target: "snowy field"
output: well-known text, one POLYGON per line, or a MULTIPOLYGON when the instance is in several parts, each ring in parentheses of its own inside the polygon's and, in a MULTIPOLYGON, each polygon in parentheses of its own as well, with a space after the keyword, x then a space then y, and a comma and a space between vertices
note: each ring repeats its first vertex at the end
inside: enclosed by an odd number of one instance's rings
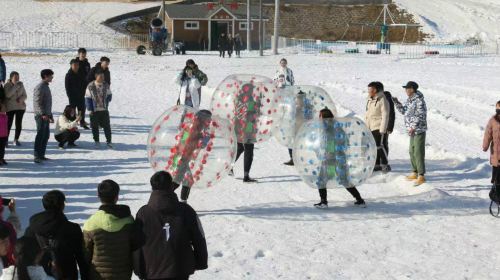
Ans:
MULTIPOLYGON (((242 183, 242 160, 235 165, 236 178, 227 178, 212 189, 193 189, 189 202, 198 212, 204 225, 209 249, 209 269, 195 274, 194 279, 497 279, 500 274, 500 241, 498 221, 488 215, 489 167, 486 153, 481 152, 482 134, 487 120, 494 112, 494 105, 500 98, 500 58, 399 60, 388 57, 320 56, 293 55, 287 57, 299 84, 321 86, 330 93, 342 115, 356 114, 362 118, 366 103, 366 84, 378 79, 401 100, 406 99, 401 85, 410 80, 418 81, 427 100, 429 128, 427 144, 428 183, 416 189, 403 176, 409 171, 408 141, 400 114, 390 141, 390 157, 394 172, 384 176, 376 175, 359 188, 369 206, 365 209, 354 208, 352 198, 345 190, 329 190, 330 210, 320 211, 311 206, 319 200, 317 191, 303 184, 294 169, 281 164, 288 159, 288 151, 273 140, 257 146, 252 174, 260 183, 248 185, 242 183)), ((55 113, 60 114, 67 102, 63 78, 75 53, 55 52, 49 55, 6 56, 8 71, 19 71, 28 91, 28 109, 21 138, 24 146, 8 148, 6 155, 9 166, 0 170, 1 195, 18 199, 19 214, 25 227, 30 215, 41 210, 41 195, 50 189, 62 189, 68 196, 66 213, 71 220, 82 223, 97 209, 96 186, 101 180, 110 178, 122 185, 121 202, 130 205, 134 213, 149 199, 151 170, 147 161, 146 140, 150 126, 161 113, 175 103, 179 89, 172 80, 188 58, 193 58, 209 76, 208 86, 203 89, 203 107, 207 108, 213 90, 226 75, 237 73, 273 75, 280 57, 272 56, 220 60, 216 54, 192 54, 188 56, 139 57, 132 52, 88 53, 93 65, 103 54, 111 58, 113 100, 111 108, 114 150, 95 150, 90 132, 84 131, 77 149, 59 150, 51 137, 47 156, 54 159, 42 166, 34 166, 32 156, 35 127, 32 111, 32 91, 38 80, 40 69, 51 67, 56 73, 52 88, 55 113)), ((109 17, 157 4, 37 2, 29 0, 0 0, 0 31, 35 31, 114 32, 98 24, 109 17)), ((396 0, 411 11, 426 18, 439 38, 445 40, 485 31, 487 38, 494 38, 498 32, 498 2, 493 0, 441 1, 396 0), (442 10, 451 13, 442 17, 442 10)))
MULTIPOLYGON (((386 57, 287 56, 298 84, 322 86, 330 93, 342 115, 354 114, 362 116, 366 105, 366 85, 373 80, 380 80, 400 99, 405 99, 401 84, 409 80, 418 81, 428 103, 429 130, 427 143, 428 183, 416 189, 402 177, 409 171, 408 141, 401 116, 397 119, 396 130, 390 137, 390 157, 394 171, 387 176, 376 175, 359 188, 369 206, 365 209, 354 208, 352 198, 345 190, 329 190, 330 209, 325 211, 314 209, 311 205, 319 200, 317 192, 302 183, 295 169, 282 165, 289 153, 274 140, 257 146, 252 175, 260 180, 258 184, 242 184, 242 160, 235 165, 236 178, 228 178, 212 189, 193 189, 189 203, 199 212, 206 231, 210 258, 208 270, 197 273, 193 279, 496 279, 500 271, 498 221, 488 214, 489 167, 486 154, 481 152, 482 135, 485 124, 494 111, 494 104, 499 98, 500 58, 462 59, 393 60, 386 57)), ((203 107, 208 108, 212 91, 223 78, 232 73, 256 73, 272 77, 280 57, 272 56, 221 60, 216 54, 160 57, 137 56, 131 52, 113 53, 89 53, 92 63, 104 54, 111 58, 113 101, 111 105, 112 122, 115 150, 95 150, 90 132, 84 131, 78 148, 59 151, 52 137, 47 154, 53 160, 41 166, 33 164, 32 149, 35 130, 30 97, 20 148, 8 148, 6 157, 10 166, 0 171, 2 195, 17 198, 24 226, 30 215, 41 210, 40 196, 45 192, 55 188, 63 190, 68 196, 67 215, 73 221, 83 223, 99 206, 96 196, 96 184, 104 179, 112 178, 122 185, 121 202, 130 205, 134 213, 148 200, 152 170, 147 162, 146 147, 147 134, 155 118, 176 102, 178 89, 172 80, 187 59, 192 57, 209 76, 208 86, 203 89, 203 107)), ((56 72, 53 85, 54 111, 60 113, 67 102, 63 81, 73 52, 55 55, 31 57, 5 57, 10 70, 19 70, 30 96, 41 68, 50 67, 56 72)))

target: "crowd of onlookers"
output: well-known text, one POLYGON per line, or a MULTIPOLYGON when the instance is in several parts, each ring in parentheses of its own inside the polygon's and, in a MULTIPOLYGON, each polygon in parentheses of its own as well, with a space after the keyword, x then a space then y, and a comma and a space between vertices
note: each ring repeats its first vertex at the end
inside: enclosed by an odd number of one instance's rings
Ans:
POLYGON ((187 204, 179 201, 174 191, 179 185, 174 183, 170 174, 161 170, 152 176, 150 182, 152 190, 148 203, 140 208, 134 220, 128 205, 119 204, 120 185, 111 180, 104 180, 97 187, 97 194, 101 204, 97 212, 85 222, 82 230, 78 224, 69 221, 64 213, 66 200, 64 193, 57 190, 50 191, 44 194, 42 200, 44 211, 33 215, 29 220, 29 224, 23 234, 13 199, 3 199, 3 203, 0 207, 0 280, 25 279, 39 280, 48 279, 131 279, 133 271, 140 279, 187 279, 197 270, 207 269, 207 246, 202 226, 195 211, 187 204), (7 219, 3 220, 4 203, 9 209, 10 213, 7 219))
MULTIPOLYGON (((112 99, 110 70, 109 69, 110 59, 104 56, 92 69, 87 58, 87 51, 82 47, 78 51, 78 57, 70 61, 70 67, 65 77, 65 87, 68 100, 68 105, 61 116, 55 121, 52 112, 52 96, 50 85, 53 81, 54 73, 51 69, 45 69, 40 72, 40 81, 33 90, 33 109, 37 132, 34 145, 34 162, 39 164, 49 159, 45 156, 48 141, 50 137, 50 124, 55 123, 54 136, 60 149, 78 146, 75 142, 80 136, 79 127, 87 130, 91 129, 96 147, 100 147, 99 128, 103 128, 108 148, 113 148, 110 118, 108 107, 112 99), (85 120, 87 111, 90 118, 90 126, 85 120)), ((15 123, 15 133, 12 146, 21 146, 20 137, 22 130, 23 117, 26 111, 26 102, 28 98, 24 85, 20 79, 20 74, 13 70, 6 81, 6 65, 0 54, 0 166, 8 164, 5 158, 5 150, 9 145, 9 138, 12 127, 15 123)))
POLYGON ((241 52, 243 48, 243 43, 239 34, 237 34, 233 37, 229 34, 222 33, 219 37, 218 40, 218 46, 219 52, 221 57, 225 58, 226 52, 227 52, 228 57, 231 58, 234 51, 236 56, 236 57, 240 58, 241 52))

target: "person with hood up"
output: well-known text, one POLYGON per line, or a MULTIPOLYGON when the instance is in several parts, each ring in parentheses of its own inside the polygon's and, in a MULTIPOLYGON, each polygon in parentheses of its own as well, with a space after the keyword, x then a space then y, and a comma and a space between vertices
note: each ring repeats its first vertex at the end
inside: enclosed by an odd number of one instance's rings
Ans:
POLYGON ((426 170, 425 167, 425 145, 427 126, 427 107, 422 93, 418 90, 419 86, 416 82, 410 81, 402 88, 405 88, 408 99, 404 105, 399 102, 397 98, 393 98, 394 104, 399 112, 404 115, 405 125, 408 131, 410 138, 410 145, 409 150, 412 168, 412 173, 406 178, 409 180, 415 181, 414 186, 420 186, 426 182, 425 177, 426 170))
POLYGON ((88 264, 84 258, 83 247, 83 237, 81 228, 78 224, 70 222, 64 214, 65 202, 65 196, 60 190, 54 190, 46 193, 41 200, 45 211, 33 215, 30 219, 29 225, 25 232, 24 236, 36 239, 41 248, 50 253, 50 259, 43 261, 44 269, 52 276, 57 279, 71 280, 78 279, 79 275, 81 280, 88 280, 88 264))
POLYGON ((138 248, 137 233, 134 229, 134 221, 128 206, 117 204, 120 190, 119 185, 115 182, 111 180, 104 180, 98 186, 98 196, 102 204, 97 212, 88 219, 85 223, 83 229, 85 248, 85 253, 87 260, 90 264, 90 279, 111 279, 122 280, 131 279, 133 269, 132 258, 132 252, 138 248))
POLYGON ((197 109, 200 107, 200 97, 199 92, 201 85, 199 81, 193 73, 193 69, 187 65, 182 72, 176 78, 176 82, 180 87, 179 98, 178 96, 177 104, 183 104, 183 105, 197 109))
POLYGON ((134 254, 134 271, 140 279, 187 279, 197 270, 203 270, 208 267, 207 262, 208 255, 206 241, 201 223, 195 211, 189 205, 179 202, 174 190, 177 186, 173 182, 172 177, 167 171, 159 171, 152 176, 150 182, 153 190, 148 203, 139 210, 136 217, 136 222, 141 238, 141 247, 134 254))
POLYGON ((206 74, 200 70, 198 66, 194 61, 193 59, 188 59, 186 62, 186 66, 188 66, 192 68, 193 70, 193 75, 197 78, 201 85, 201 86, 198 91, 199 91, 199 99, 201 105, 201 87, 206 85, 208 81, 208 78, 206 74))

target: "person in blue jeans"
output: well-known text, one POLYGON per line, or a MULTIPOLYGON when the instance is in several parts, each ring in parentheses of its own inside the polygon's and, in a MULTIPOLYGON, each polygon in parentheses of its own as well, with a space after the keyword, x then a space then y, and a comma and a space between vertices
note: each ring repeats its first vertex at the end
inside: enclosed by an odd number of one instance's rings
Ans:
POLYGON ((33 108, 34 112, 37 129, 34 148, 34 162, 39 164, 48 159, 45 156, 47 144, 50 134, 49 125, 54 122, 52 112, 52 97, 49 85, 53 81, 54 72, 50 69, 45 69, 41 71, 41 77, 42 81, 35 87, 33 100, 34 104, 33 108))

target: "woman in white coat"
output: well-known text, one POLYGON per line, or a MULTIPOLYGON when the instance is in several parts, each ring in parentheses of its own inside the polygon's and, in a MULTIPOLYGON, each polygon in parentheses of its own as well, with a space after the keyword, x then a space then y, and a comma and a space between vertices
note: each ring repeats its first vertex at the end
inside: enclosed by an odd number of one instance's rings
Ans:
POLYGON ((177 76, 176 81, 180 87, 180 91, 178 101, 177 99, 177 104, 182 104, 186 106, 192 107, 199 110, 200 104, 199 90, 201 87, 201 85, 197 78, 193 74, 193 69, 186 65, 183 72, 177 76))

